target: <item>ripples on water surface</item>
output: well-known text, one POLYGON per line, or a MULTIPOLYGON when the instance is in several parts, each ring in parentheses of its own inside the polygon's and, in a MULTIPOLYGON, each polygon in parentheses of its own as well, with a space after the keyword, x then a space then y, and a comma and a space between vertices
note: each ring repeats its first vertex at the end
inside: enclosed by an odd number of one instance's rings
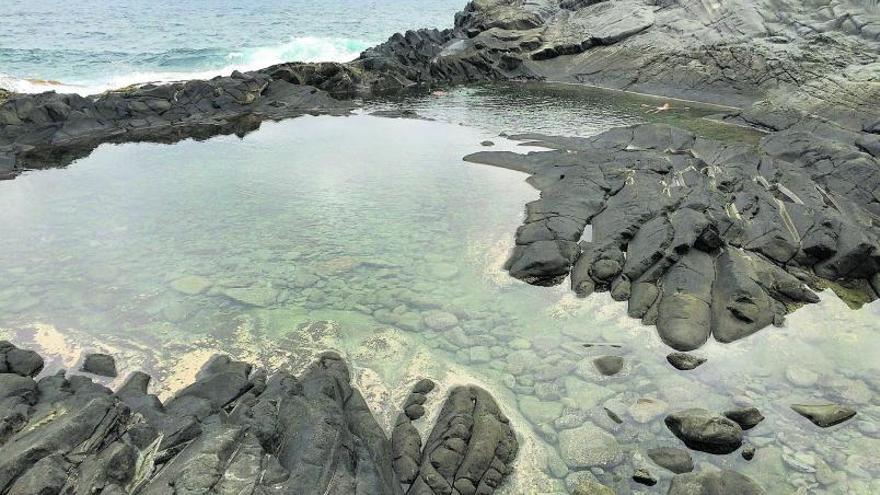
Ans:
MULTIPOLYGON (((525 444, 507 493, 566 493, 566 481, 578 478, 559 457, 560 446, 595 441, 599 431, 611 432, 616 440, 592 474, 621 494, 650 490, 628 480, 650 446, 681 446, 663 424, 663 415, 674 408, 699 407, 721 410, 749 402, 768 418, 745 436, 758 449, 754 460, 692 452, 699 469, 730 467, 755 477, 770 493, 878 493, 878 364, 877 305, 851 312, 834 296, 790 316, 784 328, 770 328, 733 345, 711 343, 699 351, 710 361, 693 372, 677 372, 665 363, 666 349, 651 328, 626 317, 625 307, 601 293, 580 301, 563 288, 535 288, 513 280, 500 270, 522 216, 523 204, 537 196, 519 173, 461 162, 486 139, 513 150, 516 144, 495 137, 501 129, 587 134, 612 125, 656 118, 685 120, 690 111, 647 115, 644 102, 593 95, 559 101, 542 94, 476 88, 408 103, 439 122, 369 117, 308 117, 270 124, 243 138, 225 137, 167 145, 144 144, 106 145, 66 169, 30 173, 0 186, 0 335, 51 354, 47 373, 59 367, 75 367, 82 351, 100 349, 117 354, 121 373, 143 368, 163 379, 162 395, 190 379, 195 369, 214 352, 225 352, 267 366, 301 367, 319 350, 338 349, 354 363, 356 382, 388 425, 408 382, 425 375, 447 385, 462 381, 482 383, 498 397, 525 444), (859 409, 856 419, 822 431, 788 409, 790 402, 841 401, 859 409), (592 357, 609 352, 626 357, 623 373, 604 378, 592 368, 592 357), (620 415, 622 425, 610 420, 603 407, 620 415), (621 347, 583 347, 600 341, 621 347)), ((671 474, 652 464, 650 470, 662 480, 651 492, 665 493, 671 474)), ((732 132, 694 121, 718 133, 732 132)))

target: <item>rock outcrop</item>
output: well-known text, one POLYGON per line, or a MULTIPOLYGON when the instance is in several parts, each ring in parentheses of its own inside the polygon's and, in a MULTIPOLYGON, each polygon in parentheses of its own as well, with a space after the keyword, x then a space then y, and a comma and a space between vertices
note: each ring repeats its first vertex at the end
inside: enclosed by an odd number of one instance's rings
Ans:
POLYGON ((287 118, 310 113, 343 113, 352 106, 334 98, 316 86, 343 92, 354 91, 350 78, 337 76, 349 71, 337 64, 288 64, 248 73, 235 72, 231 76, 162 85, 144 85, 87 97, 49 92, 34 95, 15 94, 0 104, 0 176, 11 177, 23 169, 62 166, 88 153, 100 143, 138 141, 172 142, 188 138, 202 139, 220 134, 242 134, 257 128, 262 120, 287 118))
MULTIPOLYGON (((880 98, 880 17, 873 3, 857 0, 835 0, 819 8, 794 0, 736 0, 712 4, 699 0, 473 0, 456 16, 452 29, 420 29, 396 34, 350 63, 288 63, 226 77, 156 86, 147 84, 87 97, 49 93, 37 95, 0 94, 0 176, 11 177, 23 168, 64 165, 100 143, 138 140, 171 141, 188 137, 203 138, 217 134, 244 133, 257 127, 260 121, 313 113, 340 113, 352 106, 339 99, 448 84, 490 80, 530 79, 575 82, 739 106, 767 99, 778 110, 771 119, 752 118, 752 122, 774 128, 794 111, 853 120, 870 113, 874 120, 864 129, 869 132, 880 118, 876 103, 880 98)), ((860 141, 862 149, 876 154, 880 147, 875 137, 860 141)))
POLYGON ((524 224, 516 231, 516 245, 505 267, 512 276, 537 285, 554 285, 569 277, 573 291, 584 297, 596 291, 610 291, 614 299, 627 302, 629 315, 656 326, 662 341, 682 352, 698 348, 712 336, 723 343, 741 339, 771 324, 781 324, 787 313, 819 299, 812 289, 843 286, 869 300, 876 298, 880 276, 880 231, 875 220, 880 212, 876 191, 880 191, 880 160, 857 146, 856 140, 868 134, 813 120, 810 130, 802 125, 768 135, 757 147, 712 141, 666 125, 645 125, 615 129, 588 139, 523 134, 512 138, 553 149, 525 154, 485 151, 470 155, 464 159, 530 173, 528 182, 541 191, 541 198, 528 204, 524 224), (581 240, 586 226, 592 226, 592 240, 581 240))
MULTIPOLYGON (((0 492, 14 494, 59 493, 146 494, 416 494, 465 493, 492 494, 509 472, 518 444, 506 418, 488 393, 474 386, 453 388, 423 449, 417 431, 409 432, 410 452, 417 464, 404 474, 395 460, 400 448, 386 437, 358 390, 351 386, 348 368, 338 355, 326 353, 298 378, 284 372, 270 374, 224 356, 215 356, 199 372, 194 382, 163 403, 148 391, 150 376, 134 372, 115 393, 83 376, 66 376, 64 371, 35 380, 30 369, 7 368, 0 372, 0 492)), ((4 356, 17 348, 4 343, 4 356)))

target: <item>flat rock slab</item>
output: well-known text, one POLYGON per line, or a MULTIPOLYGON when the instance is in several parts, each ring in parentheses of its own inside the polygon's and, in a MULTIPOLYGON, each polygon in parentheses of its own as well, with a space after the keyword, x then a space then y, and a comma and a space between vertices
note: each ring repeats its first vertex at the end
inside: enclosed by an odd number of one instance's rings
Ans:
POLYGON ((809 405, 803 404, 796 404, 791 406, 794 411, 808 419, 816 425, 824 428, 836 425, 847 421, 856 415, 856 411, 848 407, 834 404, 809 405))

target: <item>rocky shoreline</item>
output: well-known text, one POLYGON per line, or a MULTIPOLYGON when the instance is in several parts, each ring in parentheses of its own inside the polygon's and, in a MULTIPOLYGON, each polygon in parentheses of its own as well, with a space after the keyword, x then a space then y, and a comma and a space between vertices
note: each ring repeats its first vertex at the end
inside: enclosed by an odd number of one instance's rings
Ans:
POLYGON ((231 76, 157 86, 148 84, 86 97, 49 92, 36 95, 0 94, 0 174, 9 179, 24 169, 63 166, 103 142, 164 141, 252 131, 262 120, 287 118, 308 113, 342 114, 353 107, 352 98, 486 80, 540 80, 586 84, 746 108, 729 119, 770 130, 782 130, 816 117, 845 130, 862 134, 856 139, 861 149, 878 154, 880 70, 878 59, 880 21, 870 2, 836 0, 823 9, 812 9, 792 1, 740 0, 710 7, 696 0, 547 1, 476 0, 456 16, 453 29, 424 29, 395 35, 348 63, 287 63, 231 76))
POLYGON ((572 290, 584 298, 596 291, 609 291, 614 300, 627 302, 629 315, 657 328, 662 341, 680 352, 700 348, 711 336, 722 343, 741 339, 771 324, 781 325, 787 313, 820 299, 813 291, 831 287, 857 301, 872 301, 880 290, 880 233, 873 220, 880 211, 873 197, 858 193, 876 187, 877 159, 851 145, 823 140, 815 135, 793 130, 772 133, 756 147, 707 140, 677 128, 660 125, 646 125, 612 130, 592 138, 573 138, 533 135, 511 136, 530 144, 554 149, 526 154, 482 151, 464 159, 530 173, 529 182, 541 191, 541 198, 527 205, 525 222, 516 234, 516 245, 506 266, 512 276, 537 285, 555 285, 570 276, 572 290), (580 240, 588 224, 592 230, 592 239, 580 240), (821 165, 813 156, 821 150, 821 165))
MULTIPOLYGON (((628 305, 628 315, 656 327, 662 341, 679 351, 695 350, 711 339, 729 343, 784 320, 785 315, 819 299, 815 292, 830 288, 854 307, 877 298, 880 289, 880 22, 869 1, 835 0, 819 10, 788 0, 739 0, 711 7, 697 0, 542 1, 474 0, 456 17, 454 28, 400 33, 349 63, 290 63, 209 80, 132 87, 93 96, 0 94, 0 178, 13 178, 26 169, 64 166, 104 142, 166 141, 251 132, 263 122, 311 114, 344 115, 358 106, 356 98, 486 80, 544 80, 587 84, 736 106, 723 120, 764 130, 769 134, 756 146, 716 142, 670 126, 649 125, 617 129, 589 138, 531 135, 511 137, 549 150, 525 154, 483 151, 465 159, 525 172, 542 197, 528 205, 507 268, 511 275, 532 284, 553 285, 569 279, 574 292, 583 297, 602 290, 628 305)), ((314 488, 314 493, 492 493, 509 473, 517 452, 518 440, 492 397, 479 387, 453 388, 424 442, 416 426, 431 388, 425 381, 416 384, 389 436, 375 421, 338 355, 325 354, 301 376, 253 370, 249 364, 218 356, 210 361, 195 382, 164 403, 148 392, 149 376, 135 373, 115 393, 83 376, 59 374, 35 379, 43 366, 39 356, 3 343, 0 364, 0 492, 21 494, 102 489, 101 493, 273 493, 314 488)), ((745 408, 721 414, 703 409, 673 411, 664 425, 689 448, 717 454, 739 451, 749 461, 755 452, 742 433, 759 422, 760 411, 745 408)), ((572 493, 611 493, 586 468, 617 463, 623 454, 611 435, 595 426, 582 424, 553 434, 572 493)), ((675 474, 668 493, 764 493, 754 480, 733 471, 697 471, 687 450, 662 447, 646 452, 653 462, 675 474)), ((792 408, 820 428, 852 419, 856 411, 832 404, 794 404, 792 408)), ((679 370, 696 369, 705 359, 679 354, 669 360, 679 370)), ((645 465, 634 472, 631 480, 650 487, 658 480, 645 465)), ((521 403, 542 421, 541 400, 521 403)), ((620 423, 620 415, 605 407, 609 421, 620 423)), ((619 363, 602 363, 611 375, 619 363)))
MULTIPOLYGON (((425 415, 424 400, 435 385, 425 378, 415 384, 389 439, 358 390, 351 386, 348 367, 338 355, 326 352, 298 377, 285 372, 271 372, 217 354, 204 365, 194 381, 163 402, 148 392, 151 376, 134 371, 115 392, 83 375, 69 375, 63 370, 36 378, 43 369, 43 359, 35 353, 0 341, 0 483, 0 493, 20 495, 68 493, 216 494, 267 493, 376 494, 492 494, 509 473, 519 445, 508 421, 489 393, 475 386, 452 387, 433 423, 434 427, 424 443, 413 423, 425 415)), ((85 364, 96 359, 87 355, 85 364)))

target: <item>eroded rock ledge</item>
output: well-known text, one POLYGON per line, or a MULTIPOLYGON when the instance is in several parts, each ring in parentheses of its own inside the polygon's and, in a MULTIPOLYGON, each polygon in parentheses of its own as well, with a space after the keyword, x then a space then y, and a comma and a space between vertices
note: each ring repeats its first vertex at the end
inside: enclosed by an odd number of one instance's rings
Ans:
POLYGON ((745 337, 772 323, 781 324, 785 315, 802 305, 819 301, 813 290, 831 286, 861 301, 874 299, 880 289, 880 227, 880 160, 860 143, 875 136, 812 119, 767 136, 757 147, 713 141, 667 125, 646 125, 615 129, 587 139, 522 134, 513 138, 554 149, 525 154, 485 151, 470 155, 464 159, 531 173, 528 182, 541 191, 541 198, 527 205, 525 222, 516 232, 516 245, 506 266, 512 276, 537 285, 556 285, 570 275, 572 290, 584 297, 595 291, 610 291, 614 300, 627 301, 629 315, 656 326, 663 341, 679 350, 697 349, 711 337, 726 343, 745 337), (581 239, 587 225, 592 227, 592 239, 581 239))
MULTIPOLYGON (((225 356, 214 356, 199 372, 194 382, 163 403, 147 391, 151 377, 140 372, 132 373, 116 393, 84 376, 66 376, 64 371, 35 380, 42 367, 42 358, 3 341, 0 350, 0 492, 11 495, 62 493, 141 494, 414 494, 492 494, 509 472, 519 446, 507 419, 487 391, 469 385, 451 389, 423 449, 415 427, 401 435, 395 428, 394 443, 387 438, 358 390, 351 386, 348 368, 338 355, 325 353, 298 378, 282 371, 271 374, 225 356), (412 467, 401 473, 399 458, 411 455, 412 467)), ((419 403, 433 387, 423 380, 413 389, 419 403)))

